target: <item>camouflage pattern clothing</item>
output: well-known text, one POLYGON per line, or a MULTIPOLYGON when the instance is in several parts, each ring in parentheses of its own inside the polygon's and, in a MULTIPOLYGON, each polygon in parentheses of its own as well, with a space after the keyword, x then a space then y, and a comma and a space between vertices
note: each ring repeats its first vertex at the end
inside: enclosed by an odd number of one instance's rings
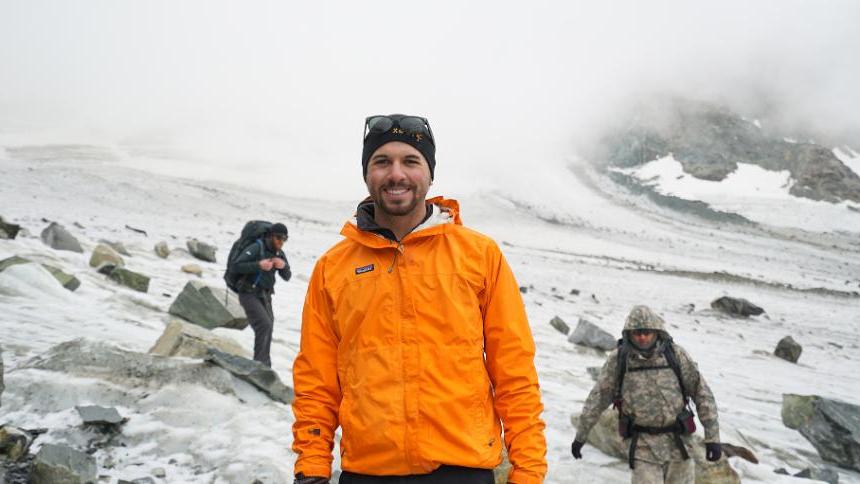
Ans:
MULTIPOLYGON (((627 371, 624 376, 621 391, 623 413, 632 417, 635 425, 650 427, 666 427, 674 424, 678 415, 684 408, 683 394, 676 374, 669 366, 663 353, 663 344, 673 344, 685 386, 696 407, 699 418, 704 428, 705 442, 719 442, 719 432, 717 407, 712 393, 693 360, 683 348, 671 341, 662 319, 646 306, 635 306, 628 317, 624 329, 624 336, 629 342, 629 332, 635 329, 651 329, 657 331, 658 339, 650 351, 641 351, 631 344, 627 359, 627 371), (635 368, 661 366, 665 368, 647 371, 636 371, 635 368)), ((576 441, 585 442, 588 434, 598 420, 602 412, 613 402, 618 378, 618 349, 611 352, 601 370, 596 383, 585 402, 577 430, 576 441)), ((635 451, 635 460, 664 466, 673 461, 683 461, 683 456, 678 448, 673 434, 654 434, 640 433, 635 451)), ((690 440, 688 435, 682 435, 681 439, 689 452, 690 440)), ((668 469, 662 469, 660 475, 664 474, 668 469)))
POLYGON ((695 482, 695 464, 692 458, 685 461, 669 461, 662 464, 655 464, 650 462, 638 461, 635 469, 634 467, 631 482, 638 484, 689 484, 695 482))

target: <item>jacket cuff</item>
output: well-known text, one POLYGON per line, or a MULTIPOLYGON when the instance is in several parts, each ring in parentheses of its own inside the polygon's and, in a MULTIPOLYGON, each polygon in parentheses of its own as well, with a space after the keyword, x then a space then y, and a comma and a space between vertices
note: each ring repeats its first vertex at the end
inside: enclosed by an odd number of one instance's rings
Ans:
POLYGON ((522 469, 513 469, 510 473, 507 480, 508 484, 543 484, 544 481, 544 477, 522 469))
POLYGON ((322 477, 328 479, 331 477, 331 470, 330 466, 307 464, 309 463, 301 463, 297 462, 294 469, 294 474, 303 473, 307 477, 322 477))

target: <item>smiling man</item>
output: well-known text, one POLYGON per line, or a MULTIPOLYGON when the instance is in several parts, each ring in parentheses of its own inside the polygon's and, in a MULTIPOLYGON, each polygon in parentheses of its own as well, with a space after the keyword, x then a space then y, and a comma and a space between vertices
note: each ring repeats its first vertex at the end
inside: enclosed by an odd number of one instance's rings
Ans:
POLYGON ((546 472, 544 427, 538 381, 533 361, 535 348, 516 280, 494 240, 462 226, 458 202, 440 197, 425 200, 435 172, 435 141, 426 118, 391 114, 366 118, 362 163, 364 180, 370 195, 340 232, 345 238, 319 258, 310 280, 304 308, 300 351, 294 363, 294 450, 298 456, 295 467, 297 484, 329 482, 336 427, 340 427, 341 483, 494 483, 492 469, 501 462, 503 445, 507 450, 512 466, 508 482, 516 484, 541 483, 546 472))

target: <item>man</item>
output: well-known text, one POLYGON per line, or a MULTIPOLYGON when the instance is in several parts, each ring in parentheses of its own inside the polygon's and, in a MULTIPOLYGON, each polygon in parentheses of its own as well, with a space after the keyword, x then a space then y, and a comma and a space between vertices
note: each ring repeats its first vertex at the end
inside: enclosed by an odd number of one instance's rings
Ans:
POLYGON ((611 352, 599 374, 597 382, 586 400, 572 447, 572 454, 577 459, 582 458, 581 451, 588 434, 608 405, 613 402, 619 410, 620 430, 630 446, 629 457, 633 484, 670 483, 693 483, 695 479, 693 459, 689 458, 690 434, 695 429, 688 399, 692 397, 705 431, 706 458, 710 461, 717 461, 721 455, 717 409, 713 395, 695 363, 683 348, 674 343, 666 330, 663 319, 646 306, 635 306, 627 317, 619 348, 611 352))
POLYGON ((230 267, 230 271, 242 275, 236 285, 240 303, 255 333, 254 360, 271 367, 270 353, 274 319, 272 307, 272 296, 274 289, 276 271, 284 281, 289 281, 291 274, 290 268, 282 247, 288 237, 287 227, 281 223, 275 223, 269 228, 264 237, 245 247, 230 267))
POLYGON ((319 258, 310 280, 303 313, 301 348, 294 364, 294 450, 298 455, 295 467, 297 484, 326 483, 329 478, 335 429, 340 425, 341 484, 389 482, 406 483, 494 483, 492 470, 502 459, 501 425, 512 469, 508 482, 519 484, 542 483, 546 470, 541 398, 533 360, 535 347, 515 278, 496 244, 489 238, 462 226, 457 202, 440 197, 424 200, 435 172, 435 141, 426 119, 412 116, 373 116, 366 120, 362 163, 364 180, 371 197, 359 204, 356 215, 340 232, 346 237, 319 258))

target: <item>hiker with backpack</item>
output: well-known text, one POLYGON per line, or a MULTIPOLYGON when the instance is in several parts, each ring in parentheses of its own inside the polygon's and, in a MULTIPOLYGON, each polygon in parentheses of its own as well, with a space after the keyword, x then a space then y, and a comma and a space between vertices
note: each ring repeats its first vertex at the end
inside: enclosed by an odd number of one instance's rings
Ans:
POLYGON ((721 456, 717 407, 713 395, 695 363, 685 350, 675 343, 666 331, 663 319, 646 306, 633 307, 627 318, 618 348, 610 353, 584 405, 571 451, 576 460, 582 458, 581 450, 589 433, 607 407, 612 403, 619 413, 619 432, 629 446, 628 460, 634 484, 666 483, 670 484, 691 483, 695 482, 695 467, 690 455, 690 435, 696 430, 690 400, 694 402, 704 429, 707 461, 717 461, 721 456))
POLYGON ((270 351, 272 339, 274 318, 272 306, 276 272, 285 281, 289 281, 291 274, 290 268, 282 247, 288 237, 287 227, 281 223, 272 224, 264 221, 250 221, 243 229, 241 238, 235 242, 230 254, 225 279, 229 288, 238 293, 239 301, 255 333, 254 360, 271 367, 270 351))

